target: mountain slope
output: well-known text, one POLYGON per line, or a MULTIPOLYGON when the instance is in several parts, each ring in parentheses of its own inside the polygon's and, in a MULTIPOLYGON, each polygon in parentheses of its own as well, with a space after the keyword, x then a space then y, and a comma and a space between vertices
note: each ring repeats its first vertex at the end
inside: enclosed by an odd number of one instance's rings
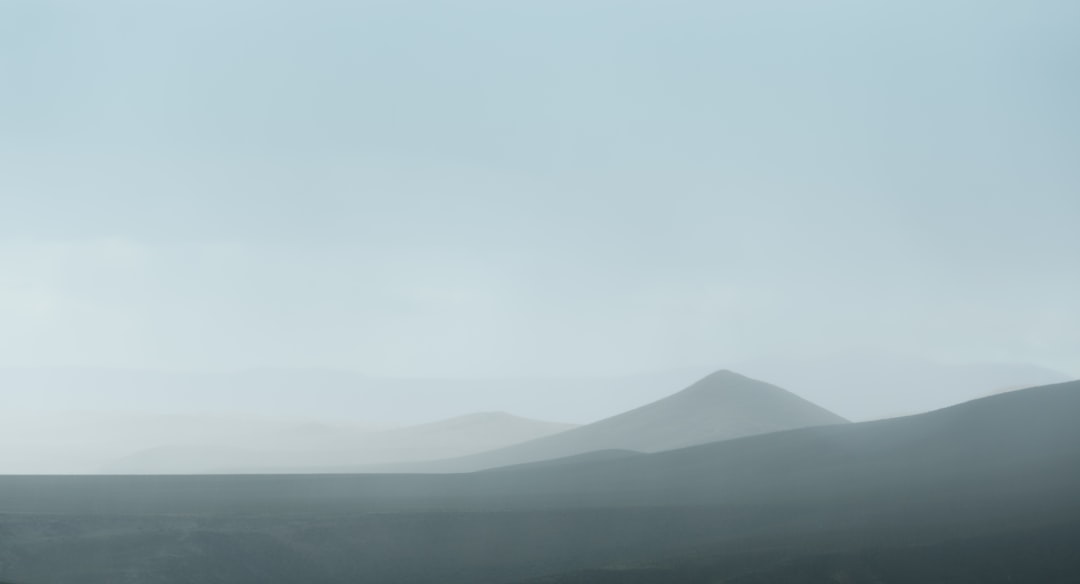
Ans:
POLYGON ((716 441, 797 428, 846 423, 844 419, 781 388, 725 370, 713 373, 680 392, 636 409, 568 431, 493 451, 447 461, 436 461, 430 464, 391 466, 383 470, 394 472, 461 472, 554 459, 603 450, 629 450, 641 452, 656 452, 716 441))
POLYGON ((521 470, 521 485, 504 484, 487 488, 519 497, 532 493, 575 492, 575 501, 581 505, 607 503, 643 505, 687 503, 749 505, 762 502, 828 506, 851 505, 859 499, 879 502, 878 510, 897 509, 919 497, 923 505, 940 504, 945 506, 978 496, 1011 498, 1027 492, 1054 498, 1070 491, 1056 487, 1063 482, 1080 485, 1080 382, 1070 382, 995 395, 924 414, 886 420, 801 429, 725 441, 597 464, 561 465, 558 472, 521 470))

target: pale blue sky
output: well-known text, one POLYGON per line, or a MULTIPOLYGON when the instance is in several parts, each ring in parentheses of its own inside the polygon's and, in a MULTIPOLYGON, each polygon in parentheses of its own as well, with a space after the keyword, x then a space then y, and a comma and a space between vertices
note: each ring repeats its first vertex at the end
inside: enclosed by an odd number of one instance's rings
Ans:
POLYGON ((877 2, 865 1, 285 1, 7 0, 0 10, 0 366, 92 366, 202 369, 280 366, 347 368, 387 375, 543 375, 610 374, 738 361, 770 353, 809 354, 866 349, 917 354, 948 361, 1020 361, 1080 373, 1080 4, 1070 0, 877 2))

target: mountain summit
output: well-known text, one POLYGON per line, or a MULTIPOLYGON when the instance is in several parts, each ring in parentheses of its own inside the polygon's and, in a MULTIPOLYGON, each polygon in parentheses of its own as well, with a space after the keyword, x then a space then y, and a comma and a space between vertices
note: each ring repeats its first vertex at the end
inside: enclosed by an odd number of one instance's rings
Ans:
POLYGON ((847 423, 846 419, 780 387, 744 376, 729 370, 721 370, 707 376, 680 392, 645 406, 582 428, 582 430, 601 424, 613 428, 628 423, 654 424, 668 416, 670 433, 643 438, 639 451, 652 452, 752 435, 804 427, 847 423))
POLYGON ((439 461, 410 470, 431 471, 466 471, 566 457, 601 450, 630 450, 642 452, 655 452, 752 435, 806 427, 847 423, 845 419, 779 387, 743 376, 732 371, 720 370, 707 376, 682 391, 652 403, 594 423, 508 447, 446 461, 439 461))

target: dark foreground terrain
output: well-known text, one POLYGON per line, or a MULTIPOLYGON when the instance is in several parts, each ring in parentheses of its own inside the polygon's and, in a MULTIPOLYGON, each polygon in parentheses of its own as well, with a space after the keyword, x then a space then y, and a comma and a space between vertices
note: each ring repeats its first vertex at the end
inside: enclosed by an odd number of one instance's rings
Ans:
POLYGON ((319 583, 651 582, 752 583, 872 583, 1077 582, 1080 576, 1080 383, 1075 382, 1003 394, 926 414, 884 421, 794 430, 651 454, 578 458, 479 473, 438 475, 375 475, 131 477, 0 477, 0 579, 16 584, 319 583))
POLYGON ((1035 581, 1044 584, 1066 584, 1076 582, 1080 567, 1077 547, 1080 542, 1080 523, 1073 522, 1001 534, 960 538, 932 542, 856 545, 805 541, 782 546, 759 548, 749 544, 746 549, 729 546, 649 563, 592 569, 527 580, 528 584, 637 584, 654 583, 677 584, 777 584, 936 582, 959 584, 1000 584, 1035 581))

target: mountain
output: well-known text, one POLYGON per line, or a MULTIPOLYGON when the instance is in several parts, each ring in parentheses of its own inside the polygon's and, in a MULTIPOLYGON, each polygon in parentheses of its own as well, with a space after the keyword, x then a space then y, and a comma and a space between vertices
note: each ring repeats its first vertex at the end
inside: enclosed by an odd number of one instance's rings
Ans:
MULTIPOLYGON (((1080 485, 1080 425, 1074 422, 1080 414, 1080 382, 1069 382, 999 394, 923 414, 885 420, 799 429, 725 441, 596 464, 556 465, 557 472, 531 471, 532 479, 521 479, 527 484, 506 491, 521 497, 523 488, 539 492, 574 492, 578 503, 632 501, 636 504, 697 503, 754 504, 764 501, 854 505, 856 499, 880 502, 880 510, 901 508, 922 496, 922 505, 971 502, 981 494, 1013 498, 1024 492, 1061 497, 1063 483, 1080 485)), ((1080 499, 1068 497, 1080 510, 1080 499)))
POLYGON ((0 477, 0 580, 97 584, 121 582, 274 584, 299 581, 338 584, 362 580, 393 584, 478 584, 522 581, 567 582, 836 582, 875 583, 1072 582, 1076 573, 1075 539, 1080 521, 1080 381, 1004 393, 924 414, 888 420, 788 430, 649 454, 579 459, 510 470, 464 474, 233 476, 0 477))
POLYGON ((501 412, 483 412, 416 426, 382 431, 355 432, 349 429, 311 423, 292 427, 274 434, 247 435, 244 440, 189 442, 146 449, 119 459, 106 466, 103 471, 115 474, 190 474, 270 472, 274 473, 303 472, 315 467, 414 461, 461 456, 511 445, 572 429, 575 425, 527 419, 501 412))
POLYGON ((779 387, 751 379, 730 371, 722 370, 709 375, 678 393, 630 411, 564 432, 492 451, 454 459, 414 465, 392 465, 379 469, 390 472, 461 472, 554 459, 597 451, 620 450, 655 452, 752 435, 804 427, 847 423, 844 419, 779 387))

